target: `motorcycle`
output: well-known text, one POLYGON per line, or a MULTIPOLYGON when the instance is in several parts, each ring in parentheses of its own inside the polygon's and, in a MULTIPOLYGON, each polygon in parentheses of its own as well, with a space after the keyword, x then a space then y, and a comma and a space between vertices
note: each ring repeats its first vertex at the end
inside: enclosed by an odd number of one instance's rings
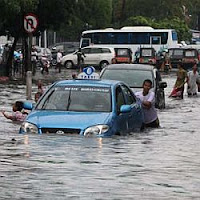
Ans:
POLYGON ((48 75, 49 71, 50 63, 47 57, 46 56, 42 56, 41 61, 40 59, 41 64, 41 68, 40 68, 42 75, 44 72, 45 70, 48 75))

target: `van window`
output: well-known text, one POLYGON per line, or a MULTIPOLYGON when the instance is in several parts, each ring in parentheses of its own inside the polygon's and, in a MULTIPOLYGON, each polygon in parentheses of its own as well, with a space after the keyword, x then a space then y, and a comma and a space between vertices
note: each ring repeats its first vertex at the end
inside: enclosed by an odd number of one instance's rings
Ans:
POLYGON ((110 49, 106 48, 102 48, 101 51, 102 49, 102 53, 111 53, 110 49))
POLYGON ((99 48, 91 48, 90 53, 93 54, 97 54, 101 53, 101 49, 99 48))

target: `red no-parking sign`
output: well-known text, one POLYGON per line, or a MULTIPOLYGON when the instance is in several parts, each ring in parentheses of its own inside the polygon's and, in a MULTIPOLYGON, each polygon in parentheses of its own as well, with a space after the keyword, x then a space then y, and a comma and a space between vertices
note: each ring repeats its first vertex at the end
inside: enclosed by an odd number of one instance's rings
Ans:
POLYGON ((37 16, 31 13, 30 13, 24 16, 24 28, 26 32, 31 33, 35 31, 36 31, 38 24, 38 20, 37 16))

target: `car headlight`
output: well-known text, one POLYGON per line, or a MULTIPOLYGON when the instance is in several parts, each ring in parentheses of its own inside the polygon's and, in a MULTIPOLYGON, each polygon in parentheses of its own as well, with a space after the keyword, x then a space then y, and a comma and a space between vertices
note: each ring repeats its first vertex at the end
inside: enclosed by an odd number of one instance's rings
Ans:
POLYGON ((100 135, 103 134, 109 130, 109 126, 107 125, 95 125, 97 126, 93 126, 88 128, 84 131, 84 136, 96 135, 100 135))
POLYGON ((20 129, 20 133, 38 133, 38 129, 37 126, 31 123, 27 122, 23 122, 20 129))

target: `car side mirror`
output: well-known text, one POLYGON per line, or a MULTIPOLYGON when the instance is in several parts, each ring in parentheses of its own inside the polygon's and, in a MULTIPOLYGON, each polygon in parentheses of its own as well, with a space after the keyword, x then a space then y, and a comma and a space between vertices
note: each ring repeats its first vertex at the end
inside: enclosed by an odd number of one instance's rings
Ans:
POLYGON ((166 88, 167 87, 167 83, 163 81, 160 81, 159 84, 159 88, 166 88))
POLYGON ((32 102, 26 101, 24 102, 23 103, 23 108, 27 110, 32 110, 34 106, 32 102))
POLYGON ((120 113, 127 113, 131 111, 131 106, 129 105, 122 105, 120 108, 120 113))

